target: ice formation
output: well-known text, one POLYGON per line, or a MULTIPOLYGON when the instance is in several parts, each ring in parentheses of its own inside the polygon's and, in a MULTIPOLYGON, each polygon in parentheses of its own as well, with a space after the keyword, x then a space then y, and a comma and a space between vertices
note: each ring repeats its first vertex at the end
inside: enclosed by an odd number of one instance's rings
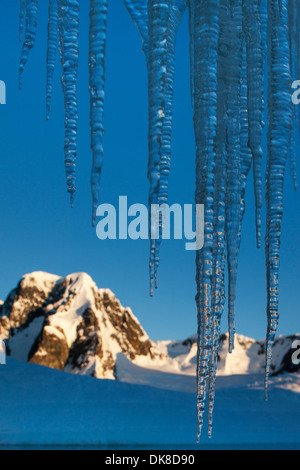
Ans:
POLYGON ((55 66, 55 61, 58 42, 58 0, 49 0, 49 14, 48 31, 48 35, 47 62, 47 73, 46 96, 46 119, 48 120, 50 116, 50 111, 52 95, 53 83, 53 78, 55 66))
MULTIPOLYGON (((196 264, 198 327, 198 437, 200 437, 207 407, 209 436, 212 432, 215 385, 221 321, 226 301, 225 277, 228 270, 228 296, 229 349, 233 351, 235 332, 235 304, 238 261, 245 207, 244 198, 248 173, 253 165, 256 212, 257 246, 261 247, 263 194, 262 161, 263 156, 262 145, 264 121, 266 121, 267 141, 266 206, 267 210, 266 249, 267 288, 268 302, 267 311, 268 321, 265 388, 267 396, 273 345, 278 323, 278 289, 280 240, 283 211, 283 187, 286 164, 289 157, 291 174, 296 188, 296 126, 300 127, 299 111, 292 104, 292 81, 300 77, 300 6, 296 0, 124 0, 125 6, 141 34, 148 73, 149 101, 149 158, 150 204, 162 204, 168 201, 168 185, 171 157, 172 109, 175 66, 175 48, 177 32, 185 10, 189 8, 190 28, 191 82, 196 146, 196 203, 205 204, 205 248, 197 253, 196 264)), ((47 118, 49 115, 55 54, 58 40, 63 73, 66 119, 65 154, 68 189, 73 199, 75 191, 76 133, 77 111, 76 90, 78 55, 79 0, 49 0, 48 54, 47 59, 47 118)), ((98 202, 103 154, 103 130, 106 26, 108 0, 90 0, 90 51, 89 55, 91 112, 93 223, 98 202)), ((20 37, 23 37, 23 21, 26 16, 25 37, 20 66, 20 87, 24 69, 35 40, 38 0, 21 0, 20 19, 20 37)), ((150 268, 151 292, 156 284, 163 219, 159 217, 160 238, 151 242, 150 268)))
MULTIPOLYGON (((144 44, 144 48, 148 69, 149 109, 149 165, 148 174, 150 186, 149 204, 166 204, 168 200, 168 183, 170 170, 172 126, 172 113, 175 65, 175 49, 177 32, 183 15, 187 5, 187 0, 166 0, 162 1, 132 0, 124 0, 125 5, 141 34, 144 44)), ((157 288, 157 273, 159 261, 159 248, 161 243, 163 222, 161 213, 157 222, 160 228, 159 239, 151 241, 150 269, 151 295, 153 294, 154 281, 157 288)))
POLYGON ((22 88, 22 78, 25 67, 28 61, 29 56, 30 52, 34 45, 36 36, 38 11, 38 0, 21 0, 20 6, 19 27, 19 39, 22 40, 23 34, 24 19, 26 24, 25 37, 22 49, 22 53, 20 62, 19 75, 19 87, 22 88))
POLYGON ((103 122, 104 114, 105 58, 106 34, 107 14, 108 0, 91 0, 90 5, 90 21, 89 44, 90 44, 89 55, 90 84, 89 88, 90 92, 90 114, 91 136, 91 145, 93 156, 93 160, 91 180, 93 202, 92 223, 95 226, 96 216, 96 211, 99 203, 100 183, 100 179, 103 161, 103 137, 104 131, 103 122))

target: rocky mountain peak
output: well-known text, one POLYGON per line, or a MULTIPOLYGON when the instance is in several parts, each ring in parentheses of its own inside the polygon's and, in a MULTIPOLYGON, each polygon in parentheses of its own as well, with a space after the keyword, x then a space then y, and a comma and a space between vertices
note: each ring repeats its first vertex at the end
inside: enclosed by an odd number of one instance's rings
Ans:
MULTIPOLYGON (((162 372, 169 374, 171 387, 179 387, 183 376, 189 376, 191 380, 191 389, 194 389, 197 360, 197 339, 195 335, 183 341, 151 341, 130 308, 125 308, 110 289, 99 289, 90 276, 85 273, 76 273, 61 277, 42 272, 35 272, 24 276, 0 306, 0 339, 6 339, 6 350, 13 358, 77 374, 88 375, 98 378, 106 378, 159 386, 162 372)), ((233 375, 264 374, 265 362, 265 341, 259 341, 240 335, 236 335, 234 354, 228 354, 228 333, 220 337, 220 345, 218 357, 218 375, 233 375)), ((299 365, 293 364, 292 358, 294 341, 300 339, 300 335, 285 337, 279 337, 275 340, 271 374, 299 371, 299 365)))
POLYGON ((150 360, 158 360, 163 356, 151 340, 129 308, 124 308, 114 294, 108 289, 99 289, 87 273, 73 273, 65 278, 42 272, 35 272, 24 276, 0 308, 0 337, 7 339, 7 352, 14 358, 74 373, 86 374, 100 378, 114 378, 115 365, 117 354, 122 353, 131 361, 136 362, 146 357, 150 360))

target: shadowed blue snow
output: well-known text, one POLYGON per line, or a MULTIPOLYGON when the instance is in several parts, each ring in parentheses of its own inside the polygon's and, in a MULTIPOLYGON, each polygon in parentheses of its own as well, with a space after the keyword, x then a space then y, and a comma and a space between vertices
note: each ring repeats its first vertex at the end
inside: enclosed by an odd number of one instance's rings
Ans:
MULTIPOLYGON (((38 366, 17 361, 8 358, 7 366, 0 366, 1 392, 0 411, 1 415, 0 436, 0 446, 35 446, 86 447, 90 446, 115 449, 122 445, 131 449, 138 447, 160 449, 176 448, 190 449, 199 449, 208 447, 208 440, 204 435, 201 447, 195 447, 195 393, 174 391, 139 385, 72 375, 38 366)), ((263 383, 255 376, 237 376, 233 377, 218 377, 217 382, 217 396, 214 443, 210 443, 211 448, 268 447, 278 449, 282 447, 299 448, 300 418, 300 394, 293 391, 292 385, 295 378, 288 376, 283 379, 274 379, 270 403, 264 403, 262 391, 263 383)), ((162 382, 165 374, 161 372, 162 382)), ((172 381, 176 382, 176 374, 172 381)))

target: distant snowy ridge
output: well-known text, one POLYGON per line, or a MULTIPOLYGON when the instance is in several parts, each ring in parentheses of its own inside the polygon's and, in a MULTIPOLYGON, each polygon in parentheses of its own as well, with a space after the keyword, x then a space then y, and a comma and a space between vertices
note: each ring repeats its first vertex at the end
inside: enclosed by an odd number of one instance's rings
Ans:
MULTIPOLYGON (((195 335, 183 341, 152 341, 142 327, 130 308, 125 308, 109 289, 99 289, 90 276, 84 273, 75 273, 64 278, 43 272, 36 272, 23 276, 16 289, 12 290, 5 302, 0 304, 0 339, 5 339, 7 352, 13 358, 76 374, 92 376, 98 378, 118 379, 124 382, 144 384, 161 388, 194 391, 195 385, 197 346, 195 335)), ((232 355, 228 355, 228 335, 223 335, 221 339, 218 360, 218 376, 235 375, 263 374, 265 365, 265 342, 237 335, 235 350, 232 355)), ((272 373, 277 374, 281 372, 296 372, 299 367, 292 365, 292 344, 300 335, 287 337, 279 337, 275 343, 272 367, 272 373)))
MULTIPOLYGON (((228 351, 228 334, 221 335, 218 357, 218 376, 235 375, 264 374, 265 368, 265 352, 266 340, 258 341, 242 335, 236 335, 236 340, 235 349, 231 355, 228 351)), ((197 353, 197 338, 196 335, 181 342, 175 342, 169 341, 157 343, 162 353, 176 359, 179 364, 182 371, 188 374, 195 373, 197 353)), ((279 336, 275 341, 271 370, 273 375, 283 372, 293 373, 300 370, 299 366, 294 365, 292 361, 292 356, 295 351, 293 348, 294 341, 300 339, 300 334, 296 334, 289 336, 279 336)))

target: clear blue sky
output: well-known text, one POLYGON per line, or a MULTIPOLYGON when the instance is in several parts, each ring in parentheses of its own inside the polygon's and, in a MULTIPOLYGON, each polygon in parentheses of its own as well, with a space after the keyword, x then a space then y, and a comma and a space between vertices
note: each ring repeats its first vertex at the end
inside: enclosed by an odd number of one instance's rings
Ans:
MULTIPOLYGON (((45 121, 45 107, 47 0, 40 1, 39 22, 37 41, 24 75, 23 92, 18 91, 18 66, 21 48, 18 39, 19 0, 11 0, 0 4, 0 32, 1 46, 0 79, 5 81, 7 86, 7 106, 0 106, 0 166, 0 298, 4 299, 23 274, 36 270, 43 270, 64 276, 72 272, 87 271, 99 286, 111 288, 124 305, 131 307, 153 339, 175 339, 184 338, 196 332, 195 283, 195 253, 184 251, 184 241, 163 242, 159 275, 159 289, 152 300, 149 296, 148 261, 150 244, 145 241, 99 241, 91 224, 90 168, 91 162, 89 123, 88 68, 88 2, 81 2, 80 68, 78 89, 79 109, 78 136, 78 187, 75 208, 71 211, 66 190, 63 160, 64 114, 62 93, 60 83, 61 65, 57 62, 51 120, 45 121)), ((147 160, 147 82, 145 61, 141 49, 139 34, 124 8, 122 0, 113 0, 110 4, 107 49, 107 77, 105 127, 105 165, 102 178, 101 202, 116 203, 120 195, 127 195, 130 203, 148 203, 147 160)), ((189 82, 188 29, 186 16, 178 37, 174 116, 173 161, 170 183, 170 202, 194 203, 195 155, 189 82)), ((237 332, 263 339, 266 329, 266 308, 264 250, 256 250, 252 188, 250 177, 247 195, 247 211, 245 219, 239 271, 237 307, 237 332)), ((282 241, 280 311, 281 317, 279 334, 287 334, 300 331, 298 295, 300 282, 299 271, 299 194, 294 193, 287 173, 285 204, 284 229, 282 241)))

